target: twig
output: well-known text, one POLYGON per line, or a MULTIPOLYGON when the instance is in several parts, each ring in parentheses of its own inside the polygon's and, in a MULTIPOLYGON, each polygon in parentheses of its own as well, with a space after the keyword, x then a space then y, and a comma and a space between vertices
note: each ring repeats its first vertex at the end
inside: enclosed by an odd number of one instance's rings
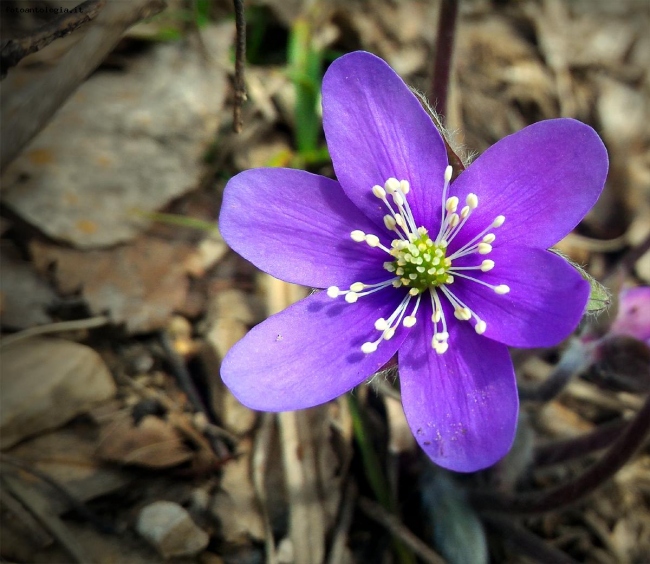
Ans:
POLYGON ((446 114, 455 36, 458 16, 458 0, 442 0, 438 22, 438 31, 436 41, 436 49, 431 86, 431 97, 434 103, 434 108, 438 115, 446 116, 446 114))
POLYGON ((387 529, 393 536, 398 538, 424 562, 428 564, 445 564, 445 560, 425 543, 413 534, 408 528, 403 525, 397 517, 386 510, 379 504, 361 496, 358 500, 358 506, 363 511, 366 516, 375 521, 387 529))
POLYGON ((0 461, 30 474, 48 485, 62 497, 80 517, 84 518, 99 530, 106 533, 115 533, 114 527, 90 510, 83 502, 79 500, 62 485, 56 480, 47 474, 39 470, 27 462, 9 455, 3 454, 0 461))
POLYGON ((0 340, 0 348, 7 346, 21 340, 39 335, 58 332, 71 331, 100 327, 109 323, 110 319, 104 315, 91 318, 53 323, 29 328, 5 337, 0 340))
POLYGON ((487 514, 482 514, 481 517, 487 528, 497 533, 503 538, 506 543, 511 545, 515 549, 517 556, 527 556, 540 563, 567 564, 577 564, 577 562, 563 552, 550 545, 523 527, 502 516, 487 514))
POLYGON ((558 509, 575 502, 594 491, 622 467, 645 441, 650 430, 650 396, 648 396, 644 404, 607 452, 581 475, 575 479, 555 488, 538 492, 530 492, 508 495, 489 492, 475 491, 470 494, 470 501, 479 510, 526 514, 539 513, 558 509))
POLYGON ((0 54, 0 80, 5 78, 9 68, 16 66, 23 58, 42 49, 57 39, 65 36, 96 17, 104 6, 106 0, 86 0, 72 10, 57 17, 35 30, 29 35, 21 38, 8 40, 2 47, 0 54))
MULTIPOLYGON (((198 391, 190 374, 185 365, 183 360, 175 350, 168 334, 164 331, 161 331, 159 338, 162 347, 166 355, 171 369, 176 380, 194 408, 195 412, 201 413, 209 423, 216 426, 216 422, 212 413, 205 404, 198 391)), ((224 459, 227 455, 226 450, 215 434, 211 433, 206 433, 209 444, 218 459, 224 459)))
POLYGON ((577 339, 573 339, 569 344, 568 348, 564 351, 558 363, 549 377, 537 387, 519 385, 519 396, 522 401, 531 401, 546 402, 551 400, 557 396, 566 386, 570 382, 572 377, 588 366, 591 360, 590 356, 585 349, 585 345, 577 339))
POLYGON ((0 171, 4 170, 20 153, 27 144, 52 118, 58 109, 86 78, 104 59, 112 50, 128 27, 159 12, 166 7, 166 0, 132 0, 128 2, 109 2, 93 24, 76 45, 65 54, 57 64, 45 69, 32 79, 21 84, 11 76, 2 83, 2 104, 0 108, 1 135, 0 144, 0 171))
POLYGON ((610 445, 624 430, 629 422, 622 420, 617 420, 607 424, 600 425, 593 431, 574 438, 549 442, 541 445, 533 450, 533 463, 535 467, 539 467, 557 464, 578 458, 603 449, 610 445))
POLYGON ((337 564, 344 561, 344 553, 346 545, 346 541, 350 527, 352 523, 357 495, 357 489, 353 481, 349 481, 343 493, 337 524, 333 533, 333 538, 327 562, 327 564, 337 564))
POLYGON ((234 92, 233 125, 233 131, 238 134, 243 128, 242 114, 242 106, 246 98, 246 93, 244 77, 245 56, 246 44, 246 31, 244 5, 243 0, 233 0, 235 13, 236 37, 235 62, 234 92))

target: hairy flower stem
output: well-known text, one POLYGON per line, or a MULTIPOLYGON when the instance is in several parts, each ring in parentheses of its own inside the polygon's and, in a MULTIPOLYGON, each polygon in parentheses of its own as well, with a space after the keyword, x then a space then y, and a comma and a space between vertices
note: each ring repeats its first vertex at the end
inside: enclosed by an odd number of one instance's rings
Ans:
POLYGON ((489 492, 471 492, 470 501, 479 510, 526 514, 539 513, 558 509, 575 502, 592 492, 617 472, 631 457, 644 442, 650 432, 650 395, 643 406, 619 436, 604 456, 590 467, 578 478, 553 489, 537 492, 532 492, 510 495, 497 494, 489 492))
POLYGON ((591 359, 584 345, 581 341, 575 339, 570 342, 568 347, 564 352, 559 362, 552 373, 543 383, 536 387, 520 386, 519 391, 520 400, 527 401, 548 402, 557 396, 565 387, 570 381, 573 376, 588 366, 591 359))
POLYGON ((520 525, 503 516, 484 513, 480 516, 488 530, 498 533, 504 540, 509 545, 515 550, 518 555, 524 555, 530 557, 535 562, 552 562, 555 564, 578 564, 575 560, 538 537, 520 525))
POLYGON ((533 464, 537 467, 548 466, 576 459, 607 447, 624 431, 629 422, 622 420, 617 420, 599 426, 593 431, 574 438, 549 442, 536 448, 533 453, 533 464))
POLYGON ((458 15, 458 0, 443 0, 440 8, 434 65, 432 74, 431 93, 431 98, 434 102, 434 109, 440 115, 445 116, 446 114, 452 64, 453 51, 458 15))
MULTIPOLYGON (((347 394, 348 403, 352 420, 355 438, 359 446, 365 472, 374 494, 383 508, 394 514, 397 505, 394 498, 391 494, 389 486, 382 471, 379 459, 373 448, 358 400, 353 394, 347 394)), ((415 564, 415 557, 411 551, 398 537, 393 536, 393 545, 398 561, 402 564, 415 564)))

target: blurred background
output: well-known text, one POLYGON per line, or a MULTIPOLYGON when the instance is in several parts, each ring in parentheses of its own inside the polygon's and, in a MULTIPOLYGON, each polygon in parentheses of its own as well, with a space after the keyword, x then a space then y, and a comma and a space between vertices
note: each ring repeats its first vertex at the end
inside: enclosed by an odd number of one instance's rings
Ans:
POLYGON ((240 405, 219 381, 219 364, 228 349, 256 324, 309 292, 270 278, 230 251, 219 235, 217 221, 223 185, 238 171, 261 166, 293 167, 334 176, 321 125, 320 82, 329 64, 344 53, 363 48, 385 59, 409 84, 436 102, 432 79, 441 0, 253 0, 245 2, 246 35, 245 86, 241 133, 233 133, 235 25, 233 3, 225 0, 163 0, 0 1, 1 62, 0 325, 1 562, 226 563, 541 562, 650 563, 650 454, 646 444, 595 494, 543 511, 490 513, 473 501, 475 491, 507 496, 530 495, 579 479, 635 418, 650 390, 650 297, 626 289, 650 284, 650 3, 646 0, 460 0, 445 125, 462 152, 474 156, 505 136, 541 119, 573 116, 597 129, 610 154, 610 174, 599 204, 557 248, 603 285, 576 339, 552 350, 512 351, 525 400, 514 452, 492 469, 466 477, 436 469, 416 447, 405 420, 392 374, 359 388, 354 395, 308 411, 277 415, 256 413, 240 405))

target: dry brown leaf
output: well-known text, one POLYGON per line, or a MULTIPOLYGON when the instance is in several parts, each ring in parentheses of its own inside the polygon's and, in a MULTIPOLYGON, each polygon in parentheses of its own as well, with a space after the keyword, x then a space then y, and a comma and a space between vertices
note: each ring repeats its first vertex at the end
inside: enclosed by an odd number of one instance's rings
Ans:
POLYGON ((137 426, 130 414, 117 418, 102 429, 100 443, 97 454, 102 459, 123 464, 143 466, 153 468, 163 468, 172 467, 188 461, 193 457, 193 451, 184 443, 183 438, 174 427, 162 419, 151 415, 143 417, 137 426))
POLYGON ((130 245, 104 250, 81 251, 56 246, 35 240, 31 242, 30 248, 37 271, 46 272, 55 264, 55 279, 60 293, 67 294, 81 292, 94 314, 108 314, 114 323, 125 323, 129 332, 147 332, 163 327, 174 310, 183 308, 189 285, 187 274, 191 267, 196 248, 185 243, 166 241, 143 235, 130 245))

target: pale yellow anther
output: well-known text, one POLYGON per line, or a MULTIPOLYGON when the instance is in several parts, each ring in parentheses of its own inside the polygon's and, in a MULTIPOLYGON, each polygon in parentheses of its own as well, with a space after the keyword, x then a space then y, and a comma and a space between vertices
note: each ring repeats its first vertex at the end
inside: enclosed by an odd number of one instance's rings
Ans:
POLYGON ((385 225, 388 230, 392 230, 394 229, 396 225, 396 221, 394 217, 390 215, 386 214, 383 219, 385 225))
POLYGON ((377 343, 365 342, 361 347, 362 352, 366 354, 370 354, 376 351, 377 349, 377 343))
POLYGON ((464 206, 461 210, 460 216, 462 220, 463 219, 467 218, 470 212, 470 210, 469 206, 464 206))
POLYGON ((455 196, 448 198, 445 205, 447 212, 451 213, 456 211, 459 203, 459 199, 455 196))
POLYGON ((379 238, 375 235, 371 234, 367 234, 364 239, 367 244, 371 247, 375 247, 379 246, 380 242, 379 238))
POLYGON ((401 181, 400 182, 400 187, 402 191, 405 195, 409 193, 410 189, 410 184, 407 180, 403 180, 401 181))
POLYGON ((501 226, 504 222, 506 218, 502 215, 500 215, 496 217, 492 224, 492 227, 497 228, 501 226))
POLYGON ((494 242, 496 238, 496 237, 493 233, 489 233, 482 238, 483 242, 490 244, 494 242))
POLYGON ((352 284, 349 289, 353 292, 361 292, 365 287, 366 286, 362 283, 360 282, 356 282, 352 284))
POLYGON ((416 288, 411 288, 408 293, 410 294, 408 295, 415 296, 417 295, 421 292, 416 288))
POLYGON ((345 301, 350 304, 356 303, 359 297, 358 293, 350 292, 345 295, 345 301))
POLYGON ((482 261, 480 268, 481 271, 486 272, 487 272, 493 269, 495 265, 494 261, 487 259, 482 261))
POLYGON ((400 193, 398 192, 393 192, 392 195, 393 200, 396 206, 401 207, 404 205, 404 199, 400 193))
POLYGON ((413 327, 416 323, 416 317, 414 316, 406 316, 403 321, 403 325, 408 328, 413 327))
POLYGON ((387 192, 392 194, 396 192, 400 187, 400 182, 395 178, 391 177, 385 182, 384 186, 387 192))
POLYGON ((481 320, 480 320, 476 323, 475 328, 475 332, 480 335, 484 333, 486 330, 487 326, 485 322, 481 320))
POLYGON ((384 340, 389 340, 393 337, 395 333, 395 329, 390 327, 383 332, 383 336, 382 334, 384 340))
POLYGON ((338 297, 340 292, 338 287, 334 286, 329 286, 331 287, 328 287, 326 292, 329 298, 334 298, 338 297))
POLYGON ((510 292, 510 290, 509 286, 505 285, 499 285, 494 288, 495 293, 502 295, 506 294, 510 292))
POLYGON ((375 321, 374 326, 376 330, 381 331, 383 331, 389 326, 384 318, 380 318, 375 321))
POLYGON ((473 210, 473 209, 477 208, 478 204, 478 199, 477 195, 473 193, 469 193, 466 198, 466 203, 469 208, 473 210))
POLYGON ((489 253, 492 251, 492 247, 490 244, 486 243, 480 243, 478 246, 478 253, 484 255, 489 253))
POLYGON ((372 191, 375 196, 380 199, 385 199, 386 195, 386 191, 381 186, 377 185, 373 186, 372 191))
POLYGON ((363 231, 359 230, 355 230, 350 233, 351 238, 356 242, 363 242, 365 239, 366 234, 363 231))

